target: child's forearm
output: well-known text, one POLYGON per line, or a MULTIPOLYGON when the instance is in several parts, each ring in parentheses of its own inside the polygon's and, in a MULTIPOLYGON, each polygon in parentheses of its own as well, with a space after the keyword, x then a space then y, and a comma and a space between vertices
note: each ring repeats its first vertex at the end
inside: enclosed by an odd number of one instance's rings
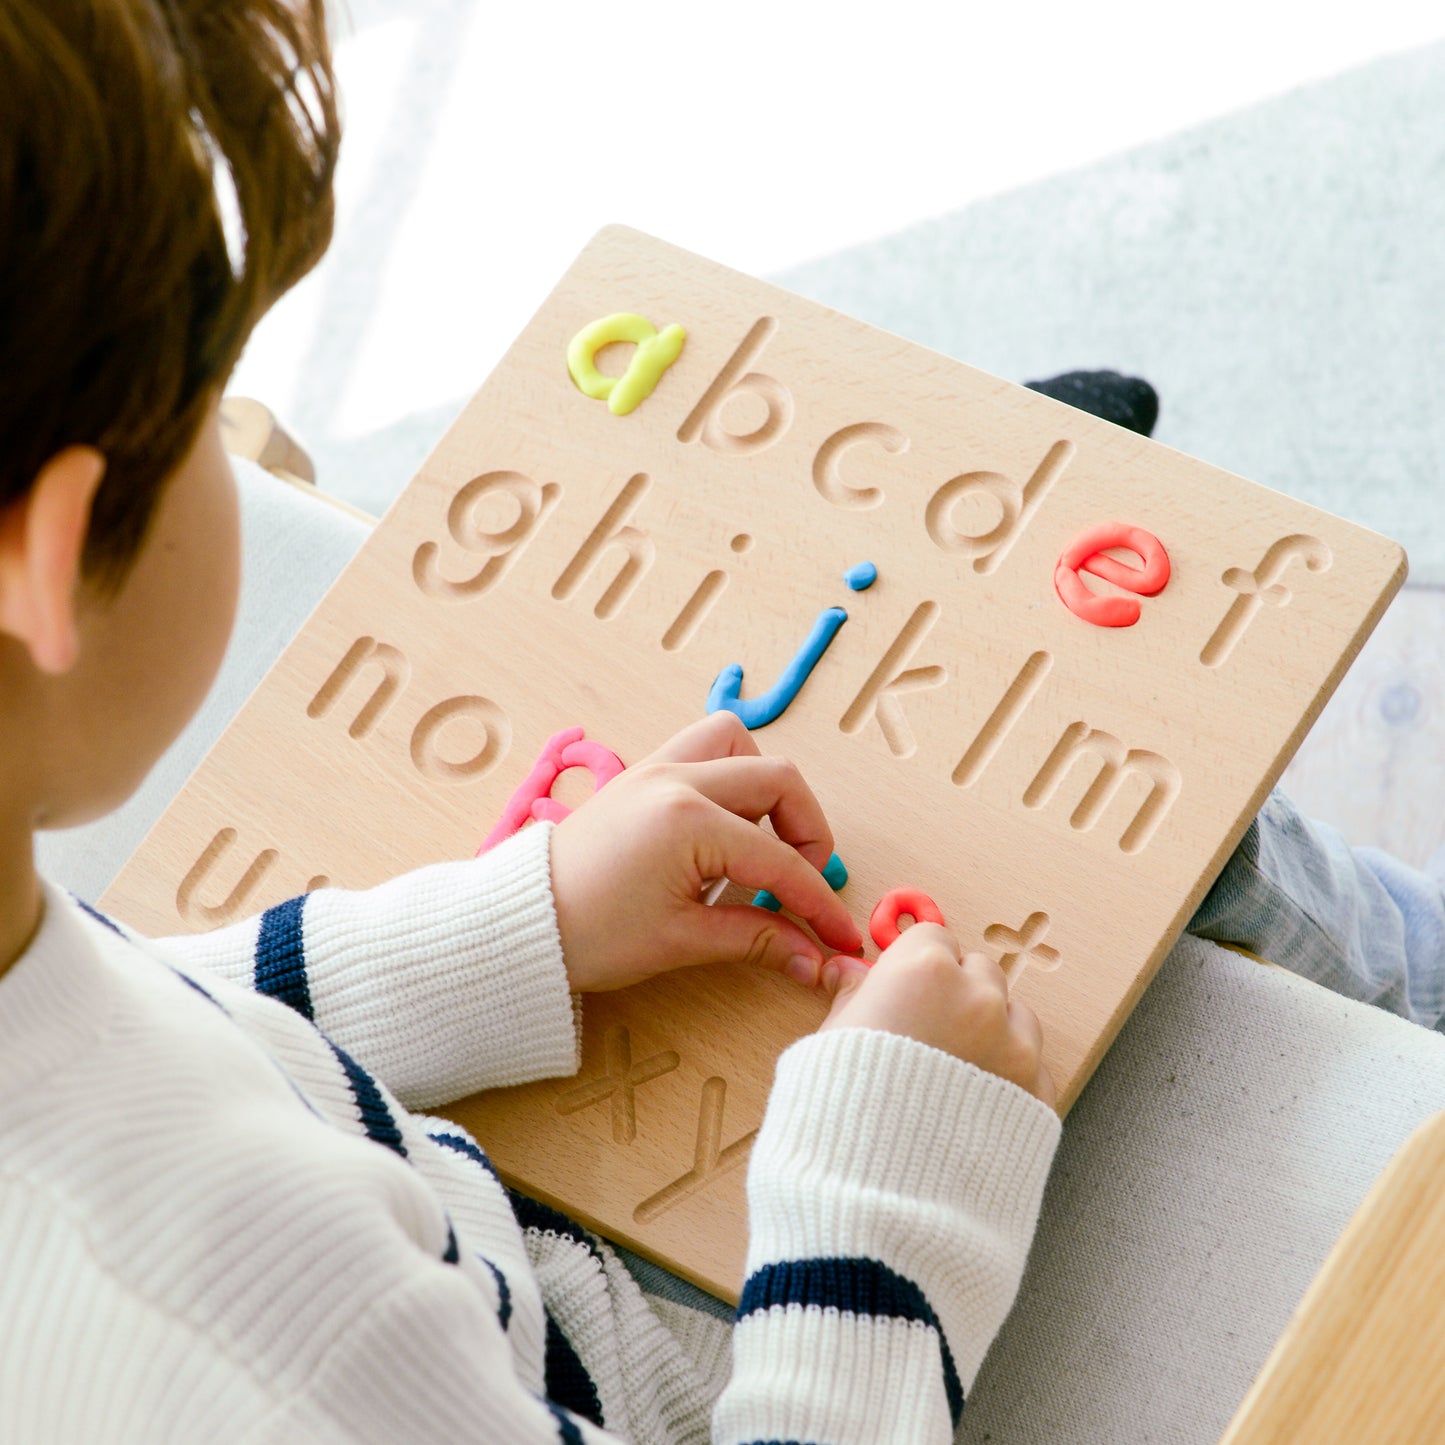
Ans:
POLYGON ((767 1439, 832 1440, 844 1445, 951 1440, 964 1398, 1018 1288, 1061 1125, 1052 1110, 1013 1085, 912 1040, 874 1030, 840 1030, 807 1038, 785 1053, 749 1168, 750 1243, 747 1276, 734 1333, 734 1374, 714 1414, 715 1445, 767 1439))
POLYGON ((574 1072, 577 1066, 576 1017, 564 967, 550 885, 547 824, 537 824, 478 860, 432 865, 366 891, 322 890, 220 931, 158 942, 177 963, 203 968, 286 1002, 376 1073, 407 1107, 425 1108, 484 1089, 574 1072))

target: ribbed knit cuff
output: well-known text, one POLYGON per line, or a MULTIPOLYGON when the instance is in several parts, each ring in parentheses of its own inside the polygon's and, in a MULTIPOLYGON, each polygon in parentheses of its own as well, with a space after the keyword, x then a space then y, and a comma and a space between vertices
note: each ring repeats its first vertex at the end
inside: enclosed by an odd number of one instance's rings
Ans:
POLYGON ((306 958, 318 1027, 358 1054, 409 1107, 426 1108, 473 1092, 575 1072, 579 1062, 578 1021, 564 966, 550 882, 550 824, 538 822, 478 859, 432 865, 360 894, 321 891, 308 899, 304 917, 306 958))
POLYGON ((919 1042, 877 1030, 841 1029, 810 1035, 781 1056, 765 1120, 751 1155, 748 1186, 751 1232, 747 1274, 777 1262, 841 1258, 869 1258, 917 1284, 944 1325, 965 1390, 1013 1301, 1036 1225, 1042 1194, 1062 1128, 1054 1111, 1016 1086, 919 1042))

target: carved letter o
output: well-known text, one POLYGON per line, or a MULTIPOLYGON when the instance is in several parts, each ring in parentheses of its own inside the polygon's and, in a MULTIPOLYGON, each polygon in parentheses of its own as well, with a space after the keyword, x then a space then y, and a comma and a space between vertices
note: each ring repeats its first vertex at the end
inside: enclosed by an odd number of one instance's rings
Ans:
POLYGON ((413 764, 424 776, 437 781, 469 781, 484 775, 504 757, 510 745, 511 727, 506 714, 488 699, 478 696, 460 696, 443 701, 427 711, 418 722, 412 734, 410 752, 413 764), (452 761, 441 755, 437 736, 450 724, 464 718, 471 718, 481 723, 486 735, 479 749, 462 761, 452 761))

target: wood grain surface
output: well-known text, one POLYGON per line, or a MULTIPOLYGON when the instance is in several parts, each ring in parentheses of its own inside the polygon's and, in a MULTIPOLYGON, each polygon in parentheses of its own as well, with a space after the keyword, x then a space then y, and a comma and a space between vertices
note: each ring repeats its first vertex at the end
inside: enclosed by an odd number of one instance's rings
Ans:
MULTIPOLYGON (((1386 539, 1029 391, 622 227, 596 236, 437 447, 109 891, 105 906, 149 933, 211 928, 323 883, 358 889, 425 862, 473 854, 553 733, 575 724, 630 763, 699 715, 718 672, 740 663, 744 699, 769 690, 823 609, 841 605, 848 618, 781 717, 756 732, 762 749, 794 756, 823 802, 851 876, 843 897, 861 924, 884 892, 904 884, 929 893, 967 946, 993 952, 1046 1025, 1048 1062, 1069 1106, 1404 576, 1403 551, 1386 539), (1057 559, 1082 531, 1104 521, 1144 528, 1167 549, 1173 575, 1129 627, 1093 626, 1065 608, 1054 588, 1057 559), (571 382, 567 344, 588 323, 617 311, 687 328, 682 352, 636 411, 618 416, 571 382), (842 574, 867 558, 880 574, 870 591, 850 592, 842 574)), ((454 1107, 511 1182, 727 1298, 738 1290, 746 1239, 744 1168, 780 1050, 819 1021, 824 1003, 783 980, 742 968, 684 971, 586 1004, 581 1075, 472 1098, 454 1107)), ((617 373, 630 353, 614 346, 599 365, 617 373)), ((1091 577, 1094 594, 1130 595, 1091 577)))
POLYGON ((1223 1439, 1222 1445, 1345 1445, 1420 1445, 1445 1439, 1445 1373, 1440 1367, 1445 1344, 1445 1210, 1440 1205, 1445 1182, 1445 1114, 1423 1124, 1394 1158, 1350 1222, 1298 1308, 1223 1439))

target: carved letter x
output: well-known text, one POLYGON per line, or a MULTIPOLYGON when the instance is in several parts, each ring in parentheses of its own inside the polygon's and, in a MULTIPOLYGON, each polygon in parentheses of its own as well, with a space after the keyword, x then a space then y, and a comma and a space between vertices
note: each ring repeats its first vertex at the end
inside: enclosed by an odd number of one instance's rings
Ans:
POLYGON ((996 923, 985 928, 985 942, 1003 950, 998 960, 1011 985, 1016 982, 1030 965, 1042 972, 1055 971, 1060 965, 1061 959, 1059 951, 1041 941, 1048 931, 1050 920, 1046 913, 1037 911, 1029 914, 1018 933, 996 923))
POLYGON ((630 1035, 626 1027, 618 1025, 608 1029, 604 1036, 605 1075, 572 1088, 557 1098, 555 1107, 559 1114, 569 1115, 610 1099, 612 1103, 612 1129, 614 1140, 619 1143, 631 1143, 637 1135, 634 1093, 636 1088, 678 1068, 680 1060, 676 1052, 668 1050, 653 1055, 634 1065, 631 1059, 630 1035))

